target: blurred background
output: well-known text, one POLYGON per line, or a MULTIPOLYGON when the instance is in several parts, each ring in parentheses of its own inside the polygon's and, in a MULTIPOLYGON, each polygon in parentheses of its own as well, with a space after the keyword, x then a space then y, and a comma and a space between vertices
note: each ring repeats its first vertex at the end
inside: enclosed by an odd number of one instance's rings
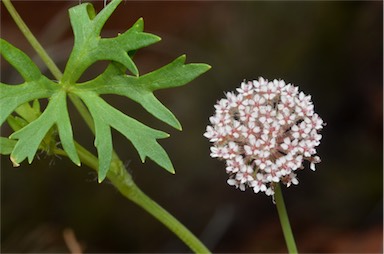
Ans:
MULTIPOLYGON (((322 133, 323 139, 318 151, 322 161, 315 172, 307 169, 298 174, 300 185, 282 189, 299 251, 304 252, 382 253, 383 211, 383 1, 309 2, 250 1, 244 2, 123 1, 103 29, 102 36, 111 37, 126 30, 140 17, 144 18, 146 31, 160 36, 162 41, 138 52, 134 58, 142 75, 168 63, 182 54, 187 54, 187 62, 201 62, 210 64, 212 69, 186 86, 157 92, 156 96, 173 111, 183 125, 183 131, 179 132, 154 118, 136 104, 120 97, 106 96, 107 100, 124 112, 137 118, 150 126, 170 133, 172 137, 159 141, 168 152, 175 166, 176 174, 171 175, 149 160, 142 165, 136 151, 120 134, 114 133, 115 149, 142 190, 169 211, 201 239, 214 252, 250 253, 287 252, 275 207, 270 197, 249 191, 243 192, 226 185, 225 163, 209 157, 209 143, 203 136, 209 118, 214 112, 213 105, 228 91, 235 90, 244 79, 251 80, 262 76, 268 79, 278 78, 297 85, 307 94, 311 94, 317 112, 327 124, 322 133)), ((96 173, 85 166, 78 168, 66 158, 47 157, 42 154, 30 166, 25 160, 19 168, 13 168, 7 157, 1 156, 1 252, 70 252, 62 236, 65 229, 72 230, 85 252, 190 252, 188 248, 166 228, 139 207, 122 197, 108 181, 98 184, 96 173)), ((70 53, 73 41, 67 10, 80 2, 60 1, 14 1, 15 7, 36 36, 62 70, 70 53)), ((24 51, 39 64, 40 68, 47 76, 51 76, 1 4, 1 37, 24 51)), ((93 138, 80 117, 70 104, 76 139, 86 147, 92 148, 93 138)), ((17 84, 22 81, 17 73, 2 59, 1 82, 17 84)), ((106 63, 93 65, 83 76, 83 81, 92 78, 105 69, 106 63)), ((7 126, 2 126, 2 137, 11 133, 7 126)), ((103 2, 93 2, 98 12, 103 6, 103 2)))

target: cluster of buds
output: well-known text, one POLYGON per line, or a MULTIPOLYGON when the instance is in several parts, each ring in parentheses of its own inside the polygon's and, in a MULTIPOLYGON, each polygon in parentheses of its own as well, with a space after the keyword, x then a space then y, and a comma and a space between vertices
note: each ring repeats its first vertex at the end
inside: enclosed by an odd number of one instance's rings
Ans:
POLYGON ((304 162, 309 161, 310 169, 315 170, 315 164, 320 162, 320 158, 316 154, 316 148, 320 143, 322 136, 318 133, 323 127, 323 120, 315 113, 311 97, 306 95, 293 85, 287 84, 282 80, 269 81, 262 78, 258 80, 242 82, 240 88, 235 89, 239 93, 227 92, 226 97, 218 101, 215 106, 215 115, 209 118, 211 125, 207 126, 204 136, 210 140, 213 144, 211 148, 211 157, 226 160, 226 171, 229 175, 227 183, 243 191, 247 188, 253 188, 254 193, 263 192, 267 195, 273 195, 275 183, 281 182, 287 186, 298 184, 296 171, 304 168, 304 162))

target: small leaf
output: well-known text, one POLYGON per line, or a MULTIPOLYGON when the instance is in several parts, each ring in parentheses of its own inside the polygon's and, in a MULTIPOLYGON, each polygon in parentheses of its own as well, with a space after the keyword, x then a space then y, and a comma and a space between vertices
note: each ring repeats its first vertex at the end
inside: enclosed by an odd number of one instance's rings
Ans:
POLYGON ((16 144, 16 141, 14 140, 2 137, 0 137, 0 154, 5 155, 10 155, 13 149, 16 144))
POLYGON ((24 119, 20 117, 16 116, 9 115, 7 119, 7 121, 11 128, 15 131, 17 131, 21 129, 27 125, 28 125, 29 122, 28 122, 24 119))
POLYGON ((41 114, 40 107, 38 100, 34 100, 32 108, 31 106, 28 102, 21 105, 17 108, 16 107, 15 112, 28 122, 28 123, 33 121, 38 118, 41 114))

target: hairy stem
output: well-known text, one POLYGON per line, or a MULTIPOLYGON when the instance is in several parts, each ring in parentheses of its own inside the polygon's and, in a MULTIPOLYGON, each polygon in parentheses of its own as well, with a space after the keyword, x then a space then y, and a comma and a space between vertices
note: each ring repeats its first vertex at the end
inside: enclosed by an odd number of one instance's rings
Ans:
MULTIPOLYGON (((120 192, 124 196, 144 209, 167 227, 176 235, 188 246, 197 253, 211 253, 189 230, 168 212, 145 194, 140 189, 134 182, 131 176, 126 170, 122 162, 113 150, 113 157, 107 177, 120 192)), ((10 14, 21 31, 41 58, 55 78, 59 81, 63 75, 57 66, 34 36, 22 19, 12 4, 10 0, 3 0, 3 2, 10 14)), ((76 142, 76 148, 82 163, 97 171, 98 169, 98 158, 91 153, 79 144, 76 142)), ((90 129, 94 134, 94 129, 92 117, 87 109, 79 98, 75 95, 70 94, 69 97, 83 118, 90 129)), ((53 151, 57 154, 67 156, 67 154, 62 149, 56 149, 53 151)))
POLYGON ((297 253, 298 253, 296 245, 292 231, 290 224, 283 197, 280 185, 278 182, 275 186, 275 196, 274 196, 278 213, 283 232, 287 247, 290 254, 297 253))

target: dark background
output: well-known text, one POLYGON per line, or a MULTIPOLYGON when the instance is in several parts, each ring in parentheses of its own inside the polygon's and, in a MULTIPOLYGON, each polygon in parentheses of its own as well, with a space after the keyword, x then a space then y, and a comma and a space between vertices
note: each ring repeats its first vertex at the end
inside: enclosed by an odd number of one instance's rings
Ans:
MULTIPOLYGON (((149 160, 142 165, 132 146, 119 133, 114 136, 114 146, 136 182, 146 193, 178 218, 215 252, 286 252, 285 245, 275 207, 270 197, 250 191, 242 192, 226 185, 225 163, 209 158, 209 142, 202 136, 216 101, 224 96, 223 92, 235 90, 243 79, 256 79, 260 76, 269 79, 280 78, 299 86, 306 94, 311 94, 317 112, 327 124, 322 132, 323 140, 317 151, 322 159, 315 173, 308 169, 299 173, 300 184, 283 190, 298 248, 302 252, 382 252, 383 190, 383 1, 323 2, 202 2, 139 2, 123 1, 103 30, 102 36, 113 36, 128 29, 140 16, 145 19, 145 31, 161 36, 162 42, 139 51, 134 58, 142 74, 154 70, 185 53, 189 62, 205 62, 214 68, 186 86, 156 93, 160 100, 173 111, 183 125, 183 131, 179 132, 155 119, 134 103, 118 97, 106 97, 113 105, 151 126, 170 133, 171 137, 160 142, 168 152, 175 166, 176 174, 171 175, 149 160)), ((19 168, 13 168, 7 157, 1 156, 1 252, 69 252, 62 236, 64 228, 71 228, 87 252, 186 252, 190 251, 170 231, 140 208, 123 198, 108 181, 98 185, 96 173, 87 167, 78 168, 66 158, 52 158, 42 155, 30 165, 25 161, 19 168)), ((45 1, 15 1, 14 5, 39 40, 63 71, 73 41, 66 8, 79 2, 45 1)), ((1 3, 1 37, 23 50, 40 64, 41 70, 50 75, 9 16, 5 8, 1 3)), ((86 146, 92 147, 93 138, 76 112, 71 110, 76 139, 86 146)), ((20 79, 17 73, 2 60, 1 82, 17 84, 20 79)), ((105 64, 90 67, 83 79, 93 78, 105 68, 105 64)), ((2 137, 10 134, 9 127, 3 126, 2 137)), ((102 9, 102 2, 95 2, 96 10, 102 9)))

